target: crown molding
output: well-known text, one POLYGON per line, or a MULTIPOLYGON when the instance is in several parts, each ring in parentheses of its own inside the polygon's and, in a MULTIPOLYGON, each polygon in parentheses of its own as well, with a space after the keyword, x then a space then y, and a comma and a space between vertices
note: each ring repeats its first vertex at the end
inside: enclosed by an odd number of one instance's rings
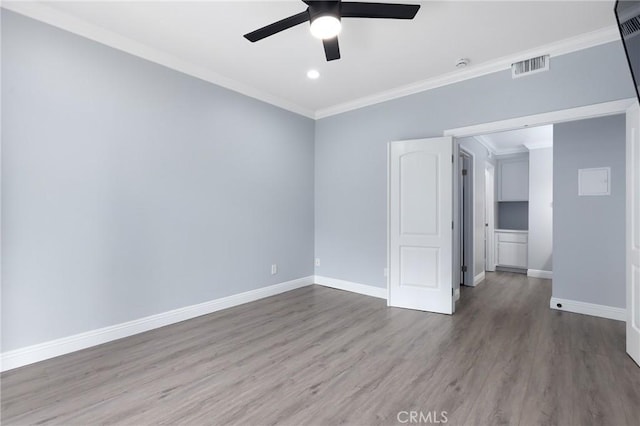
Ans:
POLYGON ((516 156, 520 154, 525 154, 529 152, 523 145, 522 147, 520 147, 509 149, 502 150, 495 152, 495 157, 499 157, 503 158, 505 157, 516 156))
POLYGON ((314 119, 315 115, 313 111, 269 93, 216 73, 205 68, 183 60, 172 55, 121 35, 54 9, 40 2, 34 1, 6 1, 1 3, 2 8, 54 26, 97 42, 197 78, 295 113, 310 118, 314 119))
POLYGON ((532 143, 525 143, 524 145, 529 151, 537 149, 553 148, 553 141, 551 140, 546 140, 548 141, 543 141, 532 143))
POLYGON ((455 83, 500 71, 509 69, 512 63, 532 57, 546 54, 555 57, 607 43, 621 39, 615 25, 511 55, 432 78, 413 83, 315 111, 269 93, 224 76, 202 67, 103 28, 54 9, 39 1, 5 1, 0 3, 2 8, 40 21, 103 44, 200 79, 312 119, 319 119, 455 83))
POLYGON ((475 140, 487 149, 491 156, 499 157, 508 156, 529 152, 524 145, 519 147, 515 147, 507 149, 500 149, 496 148, 494 144, 484 135, 471 136, 471 138, 475 140))
POLYGON ((496 147, 483 135, 472 136, 473 140, 474 139, 483 146, 485 147, 490 154, 494 154, 495 155, 497 151, 496 147))
POLYGON ((470 137, 475 140, 479 143, 492 154, 496 156, 506 156, 515 154, 524 153, 536 149, 551 148, 553 145, 553 141, 549 140, 531 143, 525 143, 519 147, 515 147, 507 149, 500 149, 496 148, 494 144, 484 135, 478 135, 470 137))
POLYGON ((316 111, 315 118, 320 119, 368 106, 459 82, 489 74, 509 69, 513 63, 536 56, 547 55, 555 57, 614 41, 620 40, 618 28, 614 25, 542 46, 480 64, 471 66, 461 71, 457 71, 403 86, 316 111))

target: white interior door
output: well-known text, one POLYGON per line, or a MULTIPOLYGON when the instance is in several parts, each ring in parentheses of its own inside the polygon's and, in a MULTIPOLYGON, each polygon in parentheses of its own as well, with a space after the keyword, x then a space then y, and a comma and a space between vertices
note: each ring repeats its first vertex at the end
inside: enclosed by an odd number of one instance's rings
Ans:
POLYGON ((627 269, 626 273, 627 287, 627 299, 626 346, 627 352, 636 363, 640 364, 640 110, 637 103, 627 111, 626 119, 627 127, 626 169, 627 177, 626 187, 627 191, 626 220, 627 238, 627 269))
POLYGON ((454 309, 452 269, 453 237, 452 233, 453 215, 452 207, 453 195, 453 142, 451 137, 392 142, 389 147, 389 306, 452 314, 454 309))

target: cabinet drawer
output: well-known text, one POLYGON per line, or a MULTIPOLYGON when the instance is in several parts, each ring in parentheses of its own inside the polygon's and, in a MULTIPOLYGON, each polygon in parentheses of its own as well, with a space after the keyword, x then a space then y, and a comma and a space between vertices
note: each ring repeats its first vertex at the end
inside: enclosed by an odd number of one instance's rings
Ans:
POLYGON ((513 267, 527 269, 527 245, 521 243, 503 242, 499 242, 497 246, 497 265, 502 266, 513 267))
POLYGON ((525 243, 526 245, 527 241, 528 235, 523 233, 497 233, 497 238, 499 242, 525 243))

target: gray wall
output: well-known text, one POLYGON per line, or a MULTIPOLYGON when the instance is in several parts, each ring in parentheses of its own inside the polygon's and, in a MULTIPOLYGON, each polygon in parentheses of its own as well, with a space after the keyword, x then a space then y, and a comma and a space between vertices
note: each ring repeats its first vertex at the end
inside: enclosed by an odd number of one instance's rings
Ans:
POLYGON ((497 229, 518 230, 529 230, 529 202, 497 202, 497 210, 498 222, 496 227, 497 229))
POLYGON ((625 297, 625 115, 619 115, 554 125, 553 169, 554 178, 553 245, 553 297, 624 308, 626 304, 625 297), (611 196, 578 197, 578 168, 611 167, 611 196))
POLYGON ((5 351, 182 307, 313 274, 314 211, 313 207, 314 121, 4 10, 2 18, 2 346, 5 351), (270 276, 270 264, 278 263, 279 274, 270 276))
POLYGON ((386 265, 386 158, 387 142, 397 140, 441 136, 443 130, 636 96, 621 43, 615 42, 551 59, 551 71, 513 80, 509 71, 500 72, 386 102, 319 120, 316 125, 315 162, 315 190, 316 256, 322 259, 321 267, 316 267, 316 274, 381 287, 386 286, 383 271, 386 265))
POLYGON ((529 182, 528 225, 528 269, 553 271, 552 253, 553 248, 553 147, 540 149, 532 149, 529 153, 529 182))
POLYGON ((485 211, 486 189, 486 182, 485 173, 487 161, 495 165, 495 159, 489 157, 489 152, 483 145, 473 138, 461 138, 458 142, 462 148, 473 154, 474 168, 474 230, 473 234, 474 260, 473 275, 476 276, 485 271, 485 211))

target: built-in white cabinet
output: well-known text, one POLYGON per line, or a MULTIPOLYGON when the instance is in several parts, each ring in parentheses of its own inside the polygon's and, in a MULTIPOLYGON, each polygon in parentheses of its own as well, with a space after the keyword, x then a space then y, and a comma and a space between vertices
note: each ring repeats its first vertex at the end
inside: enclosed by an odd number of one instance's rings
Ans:
POLYGON ((495 233, 495 251, 496 265, 501 266, 514 268, 527 269, 528 245, 528 232, 515 230, 496 230, 495 233))
POLYGON ((521 157, 497 160, 498 167, 498 201, 528 201, 529 197, 529 161, 527 156, 521 157))

